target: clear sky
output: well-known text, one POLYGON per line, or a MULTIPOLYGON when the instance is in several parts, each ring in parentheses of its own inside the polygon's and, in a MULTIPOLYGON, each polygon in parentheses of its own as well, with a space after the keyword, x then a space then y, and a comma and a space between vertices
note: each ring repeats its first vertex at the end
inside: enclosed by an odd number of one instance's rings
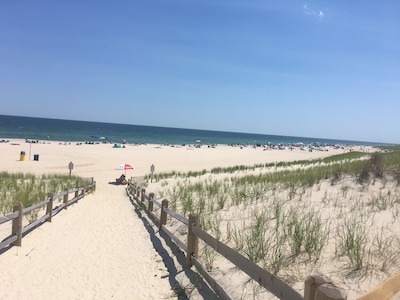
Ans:
POLYGON ((86 0, 1 0, 0 5, 0 114, 184 128, 394 143, 400 143, 400 0, 373 1, 363 0, 278 1, 256 0, 130 0, 123 1, 86 0))

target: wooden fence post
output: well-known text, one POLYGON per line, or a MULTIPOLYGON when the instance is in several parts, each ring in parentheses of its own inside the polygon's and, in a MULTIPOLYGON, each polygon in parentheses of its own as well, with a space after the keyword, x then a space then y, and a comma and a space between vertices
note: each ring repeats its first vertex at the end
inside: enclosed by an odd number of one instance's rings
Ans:
POLYGON ((66 211, 68 207, 68 202, 69 192, 67 188, 65 192, 66 192, 66 193, 63 198, 64 208, 66 211))
POLYGON ((332 284, 323 284, 317 288, 315 295, 315 300, 346 300, 347 298, 345 292, 341 289, 332 284))
POLYGON ((148 212, 153 211, 153 204, 152 200, 154 199, 155 195, 154 193, 150 193, 149 196, 148 211, 150 211, 148 212))
POLYGON ((83 187, 81 191, 81 198, 84 198, 85 194, 85 187, 83 187))
POLYGON ((134 184, 131 188, 131 194, 134 201, 136 198, 136 187, 134 184))
POLYGON ((187 241, 186 265, 188 267, 192 267, 191 255, 193 255, 198 258, 198 244, 199 238, 194 234, 192 230, 192 226, 197 226, 199 223, 199 215, 197 214, 189 214, 188 226, 187 241))
POLYGON ((134 184, 131 189, 131 193, 134 200, 136 200, 136 187, 134 184))
POLYGON ((140 191, 140 186, 138 186, 136 190, 136 200, 139 201, 140 191))
POLYGON ((306 278, 304 292, 304 300, 344 300, 348 298, 343 291, 339 288, 334 285, 331 279, 324 275, 311 275, 306 278))
POLYGON ((12 222, 12 235, 17 235, 17 240, 10 245, 15 246, 21 246, 22 240, 22 226, 23 212, 23 208, 22 203, 15 203, 13 207, 13 212, 19 211, 19 213, 18 218, 13 219, 12 222))
POLYGON ((46 214, 48 214, 49 215, 46 221, 51 222, 52 220, 53 203, 54 199, 54 194, 52 193, 48 193, 48 197, 50 198, 48 203, 47 204, 46 214))
POLYGON ((79 190, 78 188, 75 192, 75 194, 74 198, 77 198, 78 196, 79 190))
POLYGON ((145 189, 141 189, 141 202, 144 202, 145 198, 144 197, 145 193, 145 189))
POLYGON ((304 300, 314 300, 315 298, 315 294, 316 290, 320 285, 328 283, 332 283, 332 281, 327 277, 323 275, 311 275, 306 278, 304 292, 304 300))
POLYGON ((168 201, 169 200, 165 199, 163 201, 162 199, 161 211, 160 220, 160 224, 159 229, 163 228, 162 227, 162 225, 166 225, 167 218, 167 214, 168 213, 164 212, 164 207, 167 208, 168 208, 168 201))

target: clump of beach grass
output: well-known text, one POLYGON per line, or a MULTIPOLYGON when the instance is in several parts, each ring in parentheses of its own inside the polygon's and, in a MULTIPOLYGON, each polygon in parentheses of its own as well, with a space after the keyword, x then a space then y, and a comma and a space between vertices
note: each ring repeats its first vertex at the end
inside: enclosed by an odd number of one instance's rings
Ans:
MULTIPOLYGON (((387 228, 398 225, 400 210, 400 194, 397 174, 400 174, 400 156, 396 149, 391 152, 371 154, 352 152, 322 159, 287 163, 261 164, 247 167, 217 168, 207 172, 196 173, 171 173, 176 183, 163 184, 161 190, 157 192, 171 201, 174 210, 182 214, 199 213, 203 229, 271 272, 292 279, 296 277, 302 280, 308 275, 304 270, 315 269, 327 263, 332 264, 338 271, 343 269, 350 273, 363 274, 374 271, 390 272, 399 261, 396 250, 400 244, 400 238, 396 232, 387 228), (373 222, 382 214, 385 216, 379 225, 373 222), (296 269, 296 274, 290 274, 290 269, 296 269), (371 228, 380 228, 380 231, 372 231, 371 228), (298 264, 309 267, 298 268, 298 264), (225 172, 224 176, 214 177, 225 172)), ((207 264, 212 265, 218 264, 218 256, 204 248, 202 253, 207 264)))
MULTIPOLYGON (((49 192, 56 194, 67 189, 84 186, 88 184, 88 180, 87 179, 75 176, 59 175, 55 174, 41 175, 36 175, 28 173, 16 173, 0 172, 0 212, 4 215, 12 211, 14 204, 18 202, 22 203, 24 207, 28 207, 40 202, 40 201, 44 200, 49 192)), ((34 210, 29 218, 34 218, 34 210)))

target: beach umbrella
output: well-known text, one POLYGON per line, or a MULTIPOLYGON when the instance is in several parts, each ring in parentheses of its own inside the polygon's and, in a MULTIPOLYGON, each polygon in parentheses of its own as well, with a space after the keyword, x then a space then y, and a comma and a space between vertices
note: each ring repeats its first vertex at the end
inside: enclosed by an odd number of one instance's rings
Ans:
POLYGON ((126 170, 134 170, 134 166, 133 168, 130 164, 125 163, 120 165, 115 169, 118 170, 124 170, 125 172, 126 175, 126 170))

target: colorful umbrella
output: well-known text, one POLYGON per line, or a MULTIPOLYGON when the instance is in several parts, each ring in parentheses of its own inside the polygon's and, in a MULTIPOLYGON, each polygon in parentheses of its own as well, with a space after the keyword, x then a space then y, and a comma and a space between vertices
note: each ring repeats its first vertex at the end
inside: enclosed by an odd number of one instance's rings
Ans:
POLYGON ((134 166, 133 168, 131 165, 124 163, 126 164, 122 164, 117 167, 116 170, 124 170, 125 172, 126 175, 126 170, 134 170, 134 166))

